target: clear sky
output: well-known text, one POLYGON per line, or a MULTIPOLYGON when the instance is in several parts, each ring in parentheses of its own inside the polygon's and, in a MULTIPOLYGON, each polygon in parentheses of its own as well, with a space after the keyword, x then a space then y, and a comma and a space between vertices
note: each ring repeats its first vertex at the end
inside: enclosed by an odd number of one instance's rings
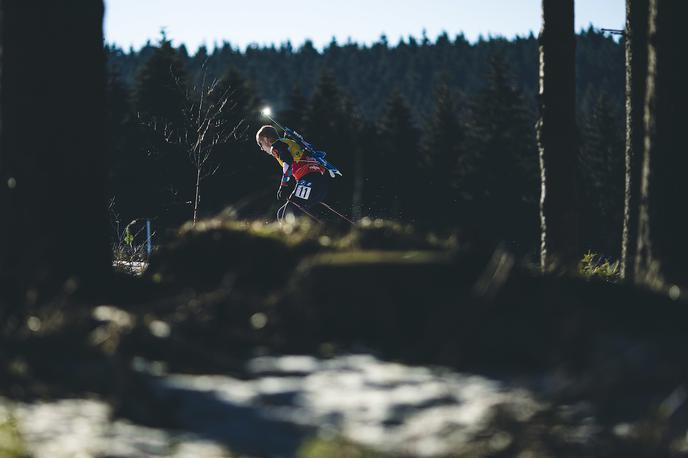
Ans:
MULTIPOLYGON (((176 46, 184 42, 191 53, 204 43, 210 48, 226 40, 243 50, 249 43, 278 44, 290 40, 295 47, 310 38, 318 48, 330 42, 333 36, 341 44, 349 38, 359 43, 370 43, 378 40, 383 32, 391 44, 396 44, 401 37, 420 37, 424 28, 431 40, 444 30, 452 37, 462 31, 471 42, 481 34, 486 37, 490 34, 511 37, 539 31, 541 0, 346 0, 334 2, 323 0, 241 0, 105 0, 106 7, 105 28, 106 41, 127 48, 131 46, 138 48, 148 40, 157 41, 163 26, 176 46)), ((597 27, 621 29, 624 25, 625 0, 576 0, 576 31, 591 24, 597 27)))

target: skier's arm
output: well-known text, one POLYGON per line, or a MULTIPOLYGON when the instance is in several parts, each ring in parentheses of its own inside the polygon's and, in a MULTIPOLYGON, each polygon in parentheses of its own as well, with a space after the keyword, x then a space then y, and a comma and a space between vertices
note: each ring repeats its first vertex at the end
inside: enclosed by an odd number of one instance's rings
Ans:
POLYGON ((272 145, 277 150, 277 154, 282 164, 282 172, 281 185, 287 185, 289 181, 292 174, 292 169, 293 159, 290 152, 287 146, 283 143, 278 141, 272 145))
POLYGON ((293 160, 287 146, 283 142, 277 141, 272 144, 272 154, 282 166, 282 174, 280 184, 277 191, 277 199, 281 200, 288 194, 288 190, 287 186, 289 183, 290 178, 292 174, 292 166, 293 160))
POLYGON ((282 168, 283 168, 282 172, 281 183, 282 186, 286 186, 288 183, 292 174, 292 167, 291 165, 284 162, 282 168))

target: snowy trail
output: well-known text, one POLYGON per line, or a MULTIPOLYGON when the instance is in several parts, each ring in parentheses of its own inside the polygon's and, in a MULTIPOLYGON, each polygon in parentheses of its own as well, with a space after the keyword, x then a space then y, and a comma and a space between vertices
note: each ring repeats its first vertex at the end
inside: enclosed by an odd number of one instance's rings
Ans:
POLYGON ((495 406, 508 404, 526 419, 540 408, 526 390, 505 387, 502 383, 484 377, 386 362, 369 355, 349 355, 330 359, 320 359, 304 356, 262 357, 251 360, 247 367, 247 377, 242 379, 224 376, 174 375, 150 375, 150 383, 156 398, 173 407, 174 421, 185 433, 174 432, 138 426, 122 420, 110 421, 108 405, 92 400, 74 400, 17 406, 15 410, 19 428, 36 457, 97 456, 106 451, 119 457, 152 456, 172 456, 221 457, 223 448, 245 456, 292 457, 304 440, 318 434, 325 437, 340 436, 394 455, 437 456, 449 453, 478 434, 495 406))

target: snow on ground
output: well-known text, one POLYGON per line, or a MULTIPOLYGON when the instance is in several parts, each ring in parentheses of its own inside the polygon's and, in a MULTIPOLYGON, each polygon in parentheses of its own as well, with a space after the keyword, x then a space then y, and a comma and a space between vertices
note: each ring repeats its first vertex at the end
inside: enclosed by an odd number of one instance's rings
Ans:
MULTIPOLYGON (((448 453, 456 446, 479 432, 492 407, 502 403, 518 401, 525 416, 535 412, 537 405, 527 393, 506 389, 496 381, 481 377, 381 361, 369 355, 350 355, 327 360, 301 356, 265 357, 252 360, 248 366, 253 378, 242 380, 220 376, 203 376, 173 375, 160 380, 159 384, 180 408, 180 418, 186 426, 208 413, 195 399, 203 394, 233 407, 258 408, 275 422, 302 426, 334 435, 342 435, 356 442, 394 454, 403 453, 415 456, 434 456, 448 453)), ((222 420, 231 423, 234 418, 229 414, 222 420)))
POLYGON ((124 420, 111 420, 111 408, 102 401, 86 399, 68 399, 52 402, 23 403, 12 405, 0 399, 0 425, 11 414, 14 418, 23 442, 33 458, 86 458, 106 456, 127 457, 220 458, 228 458, 232 456, 221 445, 192 434, 168 431, 136 425, 124 420))
POLYGON ((142 456, 205 457, 229 456, 227 450, 251 456, 292 457, 304 440, 317 434, 327 437, 341 436, 395 455, 434 456, 446 454, 479 433, 492 407, 509 402, 526 419, 540 408, 528 392, 506 387, 496 381, 483 377, 382 361, 370 355, 349 355, 330 359, 321 359, 305 356, 259 357, 248 362, 246 377, 183 375, 149 375, 154 393, 167 405, 173 406, 174 421, 184 433, 139 426, 120 419, 112 421, 109 407, 100 401, 83 399, 15 405, 14 412, 19 430, 35 457, 99 456, 138 457, 142 456))

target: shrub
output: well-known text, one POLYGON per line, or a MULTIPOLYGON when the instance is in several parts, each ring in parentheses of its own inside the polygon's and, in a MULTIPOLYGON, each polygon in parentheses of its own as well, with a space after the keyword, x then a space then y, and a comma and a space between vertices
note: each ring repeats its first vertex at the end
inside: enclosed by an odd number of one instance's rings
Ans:
POLYGON ((598 254, 588 251, 579 262, 578 269, 579 274, 585 278, 591 279, 594 278, 600 279, 611 282, 615 282, 620 280, 620 263, 618 260, 612 262, 598 254))

